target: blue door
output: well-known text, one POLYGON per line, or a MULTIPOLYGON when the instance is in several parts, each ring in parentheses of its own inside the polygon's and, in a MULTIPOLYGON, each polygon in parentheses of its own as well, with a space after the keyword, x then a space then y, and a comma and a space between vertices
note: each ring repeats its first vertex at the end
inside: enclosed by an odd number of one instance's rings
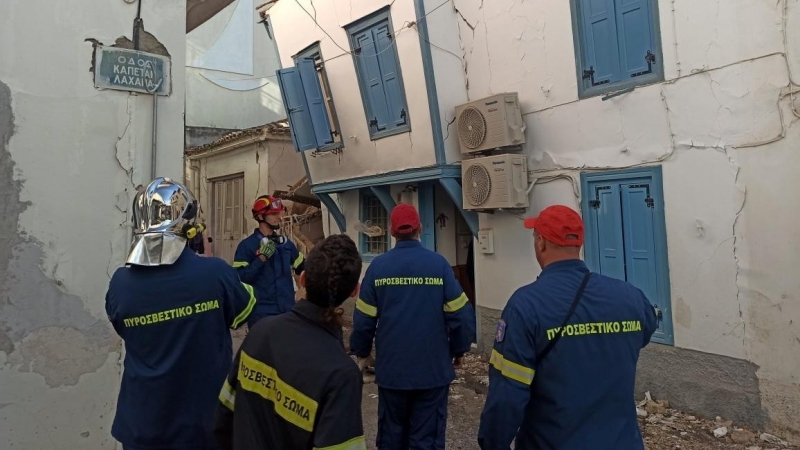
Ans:
POLYGON ((659 252, 666 252, 666 242, 663 223, 663 203, 660 186, 655 184, 653 177, 637 177, 625 178, 598 175, 593 177, 584 177, 584 215, 586 222, 586 260, 591 270, 628 282, 642 290, 647 297, 662 313, 662 320, 652 340, 658 342, 673 343, 666 257, 659 252))

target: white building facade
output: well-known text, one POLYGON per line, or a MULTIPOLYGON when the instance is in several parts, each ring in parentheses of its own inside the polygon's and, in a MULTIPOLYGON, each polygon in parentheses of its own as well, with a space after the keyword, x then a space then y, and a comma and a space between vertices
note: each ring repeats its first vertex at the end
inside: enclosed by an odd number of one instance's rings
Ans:
POLYGON ((800 261, 800 243, 792 231, 800 210, 796 194, 800 189, 794 170, 798 166, 800 51, 792 47, 800 35, 800 7, 791 1, 694 2, 686 0, 574 0, 562 2, 501 0, 295 1, 278 0, 269 9, 284 70, 283 96, 315 193, 321 196, 340 229, 358 239, 366 259, 392 245, 388 236, 368 236, 361 231, 377 224, 385 229, 387 212, 399 199, 419 205, 428 235, 422 241, 459 265, 462 248, 479 229, 493 237, 493 253, 475 251, 474 266, 481 348, 490 346, 496 320, 513 290, 534 280, 539 269, 533 258, 531 237, 519 220, 553 204, 566 204, 581 212, 588 227, 584 257, 593 270, 636 283, 663 312, 662 325, 640 360, 639 387, 680 407, 710 416, 719 415, 795 438, 800 437, 800 302, 794 269, 800 261), (518 92, 527 139, 520 152, 528 158, 529 206, 524 212, 480 214, 462 210, 455 108, 461 104, 504 92, 518 92), (436 221, 441 213, 465 225, 466 237, 436 221))
POLYGON ((186 35, 186 148, 207 144, 232 131, 259 127, 286 118, 275 73, 280 66, 273 34, 269 23, 261 21, 255 10, 255 0, 233 0, 228 6, 186 35))

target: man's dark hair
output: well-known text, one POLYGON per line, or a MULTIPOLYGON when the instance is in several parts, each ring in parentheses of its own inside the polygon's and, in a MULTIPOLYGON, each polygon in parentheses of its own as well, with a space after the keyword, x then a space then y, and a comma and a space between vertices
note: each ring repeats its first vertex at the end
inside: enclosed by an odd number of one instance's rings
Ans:
POLYGON ((420 229, 416 229, 414 230, 406 231, 406 230, 395 232, 394 236, 397 241, 401 241, 418 240, 420 235, 420 229))
POLYGON ((305 265, 305 286, 307 300, 318 306, 334 310, 338 307, 348 298, 357 285, 361 274, 362 261, 356 245, 350 237, 344 234, 330 236, 317 244, 308 256, 305 265))

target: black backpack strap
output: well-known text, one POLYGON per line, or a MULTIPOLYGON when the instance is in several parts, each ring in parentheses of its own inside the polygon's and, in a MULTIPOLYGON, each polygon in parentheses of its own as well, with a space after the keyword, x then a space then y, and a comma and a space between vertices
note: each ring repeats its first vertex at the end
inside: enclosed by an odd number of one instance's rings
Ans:
POLYGON ((572 317, 582 296, 591 274, 587 269, 580 286, 573 300, 568 313, 561 327, 552 340, 550 340, 548 344, 544 349, 536 358, 536 364, 538 365, 549 353, 561 337, 564 329, 572 317))

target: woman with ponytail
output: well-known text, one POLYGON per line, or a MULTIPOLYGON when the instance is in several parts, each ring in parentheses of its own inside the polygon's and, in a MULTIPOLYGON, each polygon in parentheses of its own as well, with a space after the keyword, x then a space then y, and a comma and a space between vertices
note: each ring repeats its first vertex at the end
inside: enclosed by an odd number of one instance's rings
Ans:
POLYGON ((220 393, 216 429, 217 439, 222 450, 241 450, 262 448, 310 450, 314 449, 365 450, 361 409, 362 375, 357 366, 345 352, 342 341, 341 304, 358 293, 362 262, 355 244, 347 235, 334 235, 325 239, 312 250, 306 259, 304 272, 300 276, 300 285, 305 288, 307 298, 298 302, 290 312, 262 319, 250 331, 235 358, 233 368, 220 393))

